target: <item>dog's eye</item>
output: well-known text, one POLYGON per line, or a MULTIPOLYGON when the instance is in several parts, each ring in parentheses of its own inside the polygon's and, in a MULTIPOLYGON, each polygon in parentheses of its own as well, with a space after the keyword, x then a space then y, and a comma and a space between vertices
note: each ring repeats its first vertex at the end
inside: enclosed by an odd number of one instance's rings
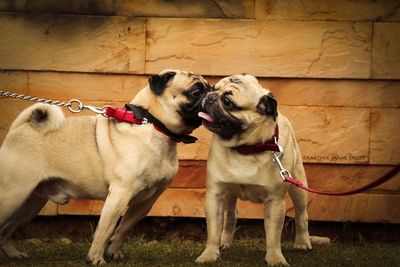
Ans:
POLYGON ((231 107, 233 103, 232 102, 229 98, 225 96, 222 100, 224 107, 229 108, 231 107))
POLYGON ((191 90, 191 94, 193 97, 197 97, 201 96, 202 92, 199 88, 193 88, 195 89, 191 90))

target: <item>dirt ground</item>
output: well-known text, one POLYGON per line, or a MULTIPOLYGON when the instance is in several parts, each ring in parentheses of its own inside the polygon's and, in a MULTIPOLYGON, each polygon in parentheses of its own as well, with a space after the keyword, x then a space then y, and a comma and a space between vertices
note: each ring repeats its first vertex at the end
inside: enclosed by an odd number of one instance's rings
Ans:
MULTIPOLYGON (((13 238, 16 239, 39 238, 57 238, 64 237, 74 240, 78 240, 90 238, 95 230, 99 216, 38 216, 31 222, 17 230, 13 238)), ((342 222, 309 222, 309 230, 311 235, 324 236, 330 237, 332 241, 349 242, 400 242, 400 224, 377 224, 342 222)), ((130 232, 130 236, 142 236, 149 240, 162 240, 172 236, 187 240, 200 241, 206 241, 206 223, 204 218, 147 217, 137 224, 130 232)), ((263 220, 249 220, 239 219, 237 225, 237 229, 235 235, 235 239, 258 238, 264 238, 264 231, 263 220)), ((286 217, 283 234, 283 240, 287 241, 294 240, 295 229, 294 220, 286 217)))

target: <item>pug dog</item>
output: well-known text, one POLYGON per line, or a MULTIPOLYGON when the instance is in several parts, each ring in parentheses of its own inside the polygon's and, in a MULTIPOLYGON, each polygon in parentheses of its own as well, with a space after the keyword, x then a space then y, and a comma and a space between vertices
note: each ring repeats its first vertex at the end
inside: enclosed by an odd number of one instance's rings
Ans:
POLYGON ((201 76, 190 72, 175 70, 164 70, 158 75, 150 76, 148 86, 141 90, 128 106, 143 123, 138 125, 107 118, 100 115, 65 118, 59 107, 39 104, 29 107, 20 114, 13 123, 0 149, 0 248, 8 257, 21 258, 28 255, 15 249, 10 241, 10 237, 17 227, 33 218, 41 209, 49 199, 58 204, 66 204, 70 198, 106 200, 86 259, 93 264, 105 264, 104 253, 107 242, 112 241, 106 253, 114 258, 123 258, 121 249, 125 234, 133 225, 146 216, 153 204, 170 183, 177 172, 178 166, 176 142, 181 141, 188 143, 194 142, 196 138, 186 135, 202 124, 200 119, 197 115, 201 108, 202 99, 209 90, 208 82, 201 76), (117 221, 127 206, 129 206, 119 225, 114 232, 117 221))
POLYGON ((310 238, 308 230, 307 199, 307 192, 283 181, 280 175, 280 169, 274 161, 274 157, 271 151, 264 151, 257 148, 262 144, 278 142, 283 148, 284 152, 282 163, 295 178, 307 185, 306 177, 302 162, 300 151, 291 125, 287 118, 278 113, 277 102, 272 93, 260 85, 255 77, 247 74, 241 74, 224 78, 214 85, 212 89, 203 100, 203 112, 199 113, 205 127, 214 133, 208 157, 207 166, 205 212, 207 224, 207 244, 205 250, 197 259, 196 263, 211 262, 216 260, 220 254, 219 247, 228 247, 232 244, 237 215, 236 198, 264 204, 266 243, 266 261, 269 265, 282 264, 288 265, 281 251, 281 235, 285 217, 285 200, 287 191, 294 203, 296 228, 295 248, 304 249, 312 249, 310 240, 320 243, 330 242, 325 238, 314 237, 310 238))

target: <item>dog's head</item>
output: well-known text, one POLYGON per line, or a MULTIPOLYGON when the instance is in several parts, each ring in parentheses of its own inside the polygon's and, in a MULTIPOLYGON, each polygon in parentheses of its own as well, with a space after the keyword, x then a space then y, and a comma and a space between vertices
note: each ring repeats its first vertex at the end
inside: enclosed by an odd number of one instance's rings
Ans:
POLYGON ((150 113, 158 119, 172 132, 176 134, 189 133, 201 125, 202 121, 197 115, 202 109, 202 100, 209 91, 210 87, 208 82, 203 77, 192 72, 168 69, 163 71, 160 74, 149 76, 149 86, 139 93, 132 103, 149 110, 150 113))
POLYGON ((277 106, 277 102, 272 93, 268 90, 262 87, 254 76, 246 74, 236 75, 224 78, 214 85, 203 101, 203 106, 204 112, 200 112, 199 116, 203 118, 203 123, 206 128, 213 132, 224 142, 228 145, 233 146, 248 144, 253 144, 258 142, 267 140, 272 137, 275 131, 276 121, 278 115, 277 106))

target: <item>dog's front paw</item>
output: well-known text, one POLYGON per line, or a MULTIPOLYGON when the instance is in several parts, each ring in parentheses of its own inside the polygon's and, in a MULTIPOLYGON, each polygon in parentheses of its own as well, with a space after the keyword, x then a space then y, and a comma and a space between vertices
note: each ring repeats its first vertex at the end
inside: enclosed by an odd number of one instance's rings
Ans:
POLYGON ((197 258, 195 262, 198 263, 215 262, 219 256, 219 250, 215 250, 209 249, 206 248, 204 252, 197 258))
POLYGON ((86 261, 92 264, 93 265, 100 265, 107 264, 103 257, 101 256, 96 256, 90 255, 90 252, 86 257, 86 261))
POLYGON ((280 249, 275 249, 271 250, 268 250, 265 259, 266 263, 270 266, 275 265, 280 265, 278 264, 285 265, 289 265, 283 255, 280 249))

